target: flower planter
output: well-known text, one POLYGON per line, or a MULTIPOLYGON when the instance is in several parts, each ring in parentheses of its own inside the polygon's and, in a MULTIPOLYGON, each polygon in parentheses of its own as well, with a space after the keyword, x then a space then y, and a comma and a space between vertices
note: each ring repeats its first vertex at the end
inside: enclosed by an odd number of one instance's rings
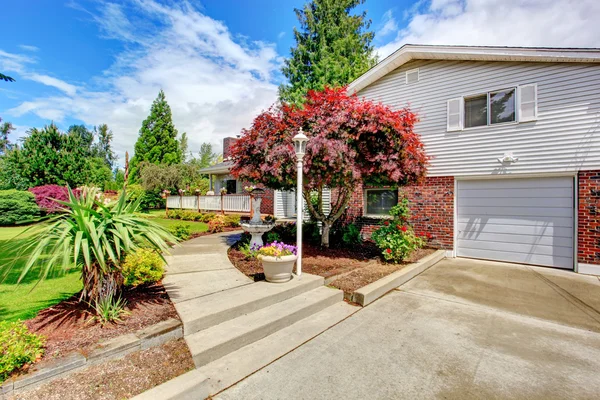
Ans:
POLYGON ((273 283, 283 283, 291 280, 293 267, 297 259, 297 255, 290 255, 278 257, 260 255, 259 258, 261 260, 266 280, 273 283))

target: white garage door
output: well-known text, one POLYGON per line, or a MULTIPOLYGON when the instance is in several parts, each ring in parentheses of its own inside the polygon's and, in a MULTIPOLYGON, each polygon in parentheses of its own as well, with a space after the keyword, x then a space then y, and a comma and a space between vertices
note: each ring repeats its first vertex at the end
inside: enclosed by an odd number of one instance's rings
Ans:
POLYGON ((569 177, 547 178, 478 180, 458 181, 458 229, 457 252, 458 256, 522 263, 573 269, 573 232, 574 216, 573 193, 573 179, 569 177))

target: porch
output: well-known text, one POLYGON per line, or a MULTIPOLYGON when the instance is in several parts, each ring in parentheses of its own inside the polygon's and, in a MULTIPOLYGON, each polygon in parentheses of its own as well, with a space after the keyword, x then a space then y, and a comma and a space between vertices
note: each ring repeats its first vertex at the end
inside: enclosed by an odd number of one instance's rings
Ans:
POLYGON ((224 194, 222 195, 202 195, 180 196, 176 195, 168 196, 166 200, 167 209, 187 209, 202 212, 221 212, 250 213, 251 205, 250 195, 244 194, 224 194))

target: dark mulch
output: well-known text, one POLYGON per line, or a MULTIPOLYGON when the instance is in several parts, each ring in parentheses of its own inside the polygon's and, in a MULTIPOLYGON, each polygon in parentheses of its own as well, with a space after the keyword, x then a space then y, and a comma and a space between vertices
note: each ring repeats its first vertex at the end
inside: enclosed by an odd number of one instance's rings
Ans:
POLYGON ((129 354, 122 359, 105 362, 91 367, 63 378, 55 380, 35 389, 19 394, 15 399, 40 400, 52 400, 123 399, 130 398, 193 369, 194 365, 189 349, 183 339, 170 341, 160 346, 129 354))
MULTIPOLYGON (((304 244, 303 251, 303 272, 332 279, 331 285, 350 293, 391 273, 401 269, 407 265, 420 259, 434 252, 434 249, 420 249, 414 252, 406 261, 396 264, 387 263, 382 261, 379 250, 373 242, 366 241, 362 244, 349 248, 331 248, 327 249, 316 245, 304 244)), ((228 252, 230 261, 242 272, 256 281, 264 279, 263 269, 259 260, 246 258, 234 245, 228 252)))
POLYGON ((179 318, 176 311, 161 283, 143 286, 131 290, 124 291, 123 296, 127 303, 126 309, 130 313, 122 318, 122 322, 115 324, 102 325, 92 320, 93 315, 87 304, 80 303, 77 295, 41 311, 36 317, 25 322, 31 331, 44 335, 47 339, 44 359, 62 356, 71 351, 77 350, 84 353, 89 350, 100 341, 136 331, 164 320, 171 318, 179 318))

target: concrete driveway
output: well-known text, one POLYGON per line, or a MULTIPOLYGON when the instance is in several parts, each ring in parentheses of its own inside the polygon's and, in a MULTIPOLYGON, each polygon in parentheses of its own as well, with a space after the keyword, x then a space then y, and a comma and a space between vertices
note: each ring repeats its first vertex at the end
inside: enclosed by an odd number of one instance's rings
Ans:
POLYGON ((285 356, 217 396, 220 399, 473 399, 599 399, 600 393, 600 280, 559 270, 462 259, 450 259, 444 261, 285 356))

